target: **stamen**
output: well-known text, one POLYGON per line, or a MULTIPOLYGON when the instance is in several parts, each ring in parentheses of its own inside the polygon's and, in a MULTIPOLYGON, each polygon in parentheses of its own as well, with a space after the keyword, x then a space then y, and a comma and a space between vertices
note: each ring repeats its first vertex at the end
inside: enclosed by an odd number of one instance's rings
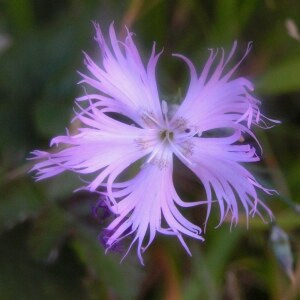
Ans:
POLYGON ((202 131, 198 131, 197 134, 198 137, 201 137, 203 132, 202 131))
POLYGON ((145 150, 150 147, 149 141, 148 143, 146 140, 145 140, 141 138, 138 138, 133 141, 137 144, 137 147, 141 150, 145 150))
POLYGON ((167 114, 168 112, 168 106, 166 101, 164 100, 162 100, 162 110, 164 117, 167 129, 168 127, 169 129, 169 122, 167 114))
POLYGON ((143 112, 141 117, 144 122, 150 127, 153 127, 153 125, 157 125, 155 126, 160 127, 160 125, 158 121, 156 120, 153 112, 143 111, 145 112, 143 112))
POLYGON ((166 101, 164 100, 162 100, 162 111, 165 116, 167 115, 168 111, 168 106, 166 101))
POLYGON ((153 137, 149 136, 145 138, 141 137, 134 139, 134 143, 135 142, 138 149, 141 150, 145 150, 149 148, 154 147, 157 142, 157 138, 155 136, 153 137))
POLYGON ((149 163, 156 157, 160 150, 160 145, 158 146, 154 149, 149 157, 146 162, 147 163, 149 163))
POLYGON ((193 150, 194 148, 194 144, 191 142, 187 141, 183 143, 182 148, 183 151, 181 152, 186 156, 192 156, 194 152, 193 150))
POLYGON ((174 153, 175 154, 179 157, 189 165, 191 166, 195 166, 195 163, 194 163, 187 158, 187 156, 191 156, 193 153, 193 149, 194 145, 191 143, 185 143, 183 148, 181 149, 184 151, 181 151, 171 140, 170 143, 169 143, 174 153))
POLYGON ((156 165, 160 169, 165 168, 168 164, 169 158, 168 158, 171 153, 175 154, 188 165, 193 166, 194 164, 188 157, 193 156, 193 143, 187 142, 187 139, 201 133, 196 126, 188 126, 187 120, 181 117, 174 120, 171 125, 169 125, 168 110, 168 105, 166 101, 162 99, 161 106, 161 112, 162 110, 164 124, 160 124, 152 111, 144 111, 142 114, 142 118, 147 125, 153 128, 153 126, 160 128, 157 132, 156 140, 146 140, 142 138, 136 139, 137 145, 142 151, 151 146, 154 147, 143 166, 144 166, 150 163, 156 165))
POLYGON ((174 129, 177 129, 183 131, 186 129, 187 122, 184 118, 180 117, 181 118, 178 118, 174 121, 173 126, 174 129))

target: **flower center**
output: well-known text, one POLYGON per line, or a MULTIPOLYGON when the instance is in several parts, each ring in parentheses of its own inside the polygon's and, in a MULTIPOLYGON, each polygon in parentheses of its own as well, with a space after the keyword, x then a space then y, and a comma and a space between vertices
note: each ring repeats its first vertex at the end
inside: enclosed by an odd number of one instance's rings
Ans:
POLYGON ((196 135, 198 135, 198 131, 196 128, 188 126, 188 121, 181 117, 172 120, 172 115, 168 114, 168 108, 167 103, 163 100, 161 105, 162 113, 162 118, 157 118, 152 111, 143 111, 141 116, 146 128, 150 129, 149 134, 136 139, 135 141, 140 150, 145 150, 151 148, 153 149, 149 154, 145 163, 153 163, 161 169, 165 168, 172 159, 173 155, 174 154, 184 162, 189 165, 193 165, 189 157, 193 155, 193 143, 191 139, 196 135))
POLYGON ((174 132, 167 129, 163 129, 165 130, 160 131, 160 137, 161 141, 164 141, 166 139, 170 141, 173 141, 174 137, 174 132))

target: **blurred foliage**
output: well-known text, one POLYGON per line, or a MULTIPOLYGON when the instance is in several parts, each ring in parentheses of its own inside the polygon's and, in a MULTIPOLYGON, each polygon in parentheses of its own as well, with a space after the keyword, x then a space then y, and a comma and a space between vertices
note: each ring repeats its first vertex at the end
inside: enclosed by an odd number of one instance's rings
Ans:
MULTIPOLYGON (((1 0, 0 5, 0 235, 0 299, 194 299, 300 299, 300 249, 299 186, 300 170, 300 44, 297 32, 292 35, 285 20, 292 20, 300 29, 300 2, 296 0, 155 0, 151 1, 135 0, 1 0), (135 38, 145 58, 149 55, 154 40, 164 52, 158 72, 162 95, 168 97, 175 91, 184 91, 188 80, 187 71, 182 63, 170 57, 169 53, 181 53, 191 58, 200 69, 208 54, 206 49, 212 47, 229 48, 234 40, 238 40, 241 56, 249 40, 254 42, 253 50, 241 67, 240 74, 255 80, 257 88, 256 93, 263 101, 263 108, 268 116, 282 120, 283 124, 259 135, 265 149, 264 160, 255 171, 260 180, 280 191, 278 196, 266 199, 275 214, 276 225, 272 227, 257 218, 250 220, 248 231, 245 218, 241 213, 239 226, 230 230, 230 225, 215 229, 217 214, 213 216, 207 229, 206 242, 188 241, 194 256, 189 258, 175 239, 160 236, 145 255, 146 267, 141 267, 133 250, 121 264, 122 253, 105 253, 98 238, 105 224, 90 213, 98 197, 82 192, 72 193, 81 184, 76 176, 68 174, 36 184, 27 173, 32 163, 26 159, 32 149, 47 149, 51 136, 63 133, 72 115, 73 98, 82 94, 82 88, 76 84, 80 79, 77 70, 84 70, 82 50, 89 52, 95 58, 99 57, 98 49, 92 38, 94 34, 91 20, 97 20, 105 30, 113 20, 123 35, 125 24, 137 34, 135 38)), ((194 211, 193 218, 197 221, 202 212, 194 211)), ((193 193, 193 188, 188 187, 189 195, 193 193)))

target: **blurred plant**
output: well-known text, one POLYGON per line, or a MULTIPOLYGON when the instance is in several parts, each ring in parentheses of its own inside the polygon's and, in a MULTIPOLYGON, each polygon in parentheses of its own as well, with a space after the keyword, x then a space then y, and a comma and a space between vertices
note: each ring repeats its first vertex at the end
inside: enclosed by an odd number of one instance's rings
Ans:
POLYGON ((272 227, 270 239, 272 248, 277 259, 281 265, 284 271, 289 277, 292 281, 294 280, 294 276, 293 267, 294 261, 289 238, 288 234, 282 230, 279 226, 275 225, 272 227))

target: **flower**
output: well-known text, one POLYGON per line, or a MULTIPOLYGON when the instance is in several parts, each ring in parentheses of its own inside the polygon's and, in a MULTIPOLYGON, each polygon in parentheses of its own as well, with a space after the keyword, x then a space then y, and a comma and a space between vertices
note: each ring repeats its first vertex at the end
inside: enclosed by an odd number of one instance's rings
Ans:
POLYGON ((113 24, 109 28, 110 46, 106 42, 99 26, 95 24, 96 38, 102 53, 102 62, 99 66, 85 53, 85 63, 90 75, 81 74, 83 83, 93 88, 95 92, 86 94, 75 101, 78 108, 75 119, 81 122, 82 126, 75 135, 58 136, 51 140, 51 146, 62 144, 66 147, 53 153, 41 151, 33 151, 33 159, 41 160, 32 169, 39 180, 54 176, 67 170, 82 174, 92 174, 93 179, 84 187, 91 191, 102 190, 107 204, 114 215, 114 220, 107 226, 106 247, 111 248, 125 236, 135 235, 125 256, 136 241, 139 259, 143 263, 142 254, 153 241, 157 233, 176 236, 189 254, 191 254, 183 238, 184 235, 203 241, 202 229, 185 218, 179 211, 179 207, 185 208, 201 205, 206 205, 206 223, 209 217, 213 204, 218 203, 221 224, 227 216, 231 216, 231 224, 237 224, 239 216, 239 205, 244 208, 246 216, 262 215, 259 207, 272 219, 272 212, 258 197, 258 189, 270 195, 273 191, 263 187, 241 163, 256 162, 260 160, 254 147, 241 141, 246 134, 258 142, 250 126, 255 125, 264 128, 270 128, 266 123, 278 122, 261 115, 259 108, 260 102, 251 93, 254 87, 250 81, 242 77, 232 79, 233 74, 250 51, 250 42, 241 60, 229 70, 224 71, 237 48, 236 41, 227 57, 223 50, 210 50, 210 55, 199 76, 191 61, 182 55, 174 54, 187 64, 191 75, 189 86, 182 102, 175 111, 170 109, 166 101, 160 99, 155 76, 156 64, 161 53, 157 53, 154 44, 148 63, 144 65, 132 38, 132 34, 128 32, 124 43, 117 40, 113 24), (194 202, 183 201, 178 194, 173 182, 174 155, 202 181, 207 198, 194 202), (120 174, 139 163, 138 172, 128 180, 122 180, 120 174))

